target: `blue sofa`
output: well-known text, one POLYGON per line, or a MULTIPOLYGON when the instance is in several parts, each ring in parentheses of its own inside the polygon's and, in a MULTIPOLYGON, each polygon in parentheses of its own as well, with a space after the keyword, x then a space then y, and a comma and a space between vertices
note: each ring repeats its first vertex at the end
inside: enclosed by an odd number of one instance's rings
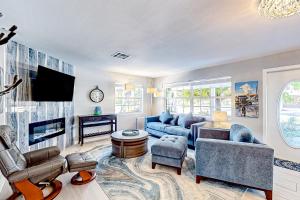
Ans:
POLYGON ((184 128, 180 126, 176 125, 175 126, 170 124, 164 124, 159 120, 159 116, 151 116, 145 118, 145 123, 144 127, 147 132, 153 136, 161 138, 164 135, 169 135, 186 136, 188 140, 188 146, 193 149, 194 149, 195 145, 195 141, 197 137, 198 128, 203 125, 205 121, 193 123, 190 128, 184 128))
POLYGON ((203 139, 201 133, 196 142, 196 149, 195 153, 196 165, 196 183, 200 183, 200 180, 204 177, 216 179, 262 190, 265 192, 267 200, 272 200, 273 176, 273 170, 274 150, 266 145, 261 143, 256 139, 253 136, 250 130, 242 125, 235 124, 231 126, 230 132, 223 132, 223 139, 215 139, 213 135, 206 135, 203 139))

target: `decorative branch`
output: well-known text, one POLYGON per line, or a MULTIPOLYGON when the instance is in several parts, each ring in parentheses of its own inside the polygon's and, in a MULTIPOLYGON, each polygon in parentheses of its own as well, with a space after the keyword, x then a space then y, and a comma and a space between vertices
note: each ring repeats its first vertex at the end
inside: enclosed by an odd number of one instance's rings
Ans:
POLYGON ((0 91, 0 96, 2 96, 9 93, 10 92, 16 88, 22 81, 22 79, 18 79, 18 77, 19 76, 15 75, 13 81, 14 82, 10 85, 4 86, 6 89, 2 91, 0 91))
POLYGON ((16 33, 14 32, 17 28, 17 26, 13 25, 9 30, 10 32, 6 35, 8 36, 4 37, 5 34, 4 33, 0 33, 0 45, 6 44, 12 37, 16 35, 16 33))

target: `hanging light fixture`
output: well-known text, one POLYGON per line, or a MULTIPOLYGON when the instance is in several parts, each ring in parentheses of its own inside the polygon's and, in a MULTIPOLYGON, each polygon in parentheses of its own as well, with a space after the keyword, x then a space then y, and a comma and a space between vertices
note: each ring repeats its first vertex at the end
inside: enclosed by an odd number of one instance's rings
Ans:
POLYGON ((291 16, 296 14, 299 13, 300 9, 300 0, 258 0, 258 9, 260 14, 265 17, 273 19, 274 18, 281 18, 291 16))

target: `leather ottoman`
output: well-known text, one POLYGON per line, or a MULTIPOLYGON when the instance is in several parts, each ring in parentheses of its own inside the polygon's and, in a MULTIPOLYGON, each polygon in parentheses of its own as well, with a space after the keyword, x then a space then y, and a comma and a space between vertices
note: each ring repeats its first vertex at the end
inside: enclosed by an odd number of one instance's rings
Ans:
POLYGON ((154 169, 156 165, 157 164, 158 164, 175 167, 177 170, 177 174, 180 175, 181 173, 182 164, 187 154, 187 138, 183 136, 163 135, 157 142, 151 146, 152 160, 152 169, 154 169))
POLYGON ((93 158, 93 156, 88 153, 74 153, 66 156, 66 159, 68 163, 68 168, 69 172, 79 172, 71 178, 71 183, 75 185, 80 185, 88 183, 95 179, 96 175, 95 171, 90 171, 95 169, 98 162, 93 158))

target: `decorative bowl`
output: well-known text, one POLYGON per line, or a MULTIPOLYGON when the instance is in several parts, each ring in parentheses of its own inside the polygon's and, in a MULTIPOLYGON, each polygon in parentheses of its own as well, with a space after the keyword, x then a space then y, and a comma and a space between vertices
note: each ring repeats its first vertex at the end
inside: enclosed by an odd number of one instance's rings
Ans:
POLYGON ((122 135, 125 136, 135 136, 139 135, 139 130, 135 129, 129 129, 122 131, 122 135))

